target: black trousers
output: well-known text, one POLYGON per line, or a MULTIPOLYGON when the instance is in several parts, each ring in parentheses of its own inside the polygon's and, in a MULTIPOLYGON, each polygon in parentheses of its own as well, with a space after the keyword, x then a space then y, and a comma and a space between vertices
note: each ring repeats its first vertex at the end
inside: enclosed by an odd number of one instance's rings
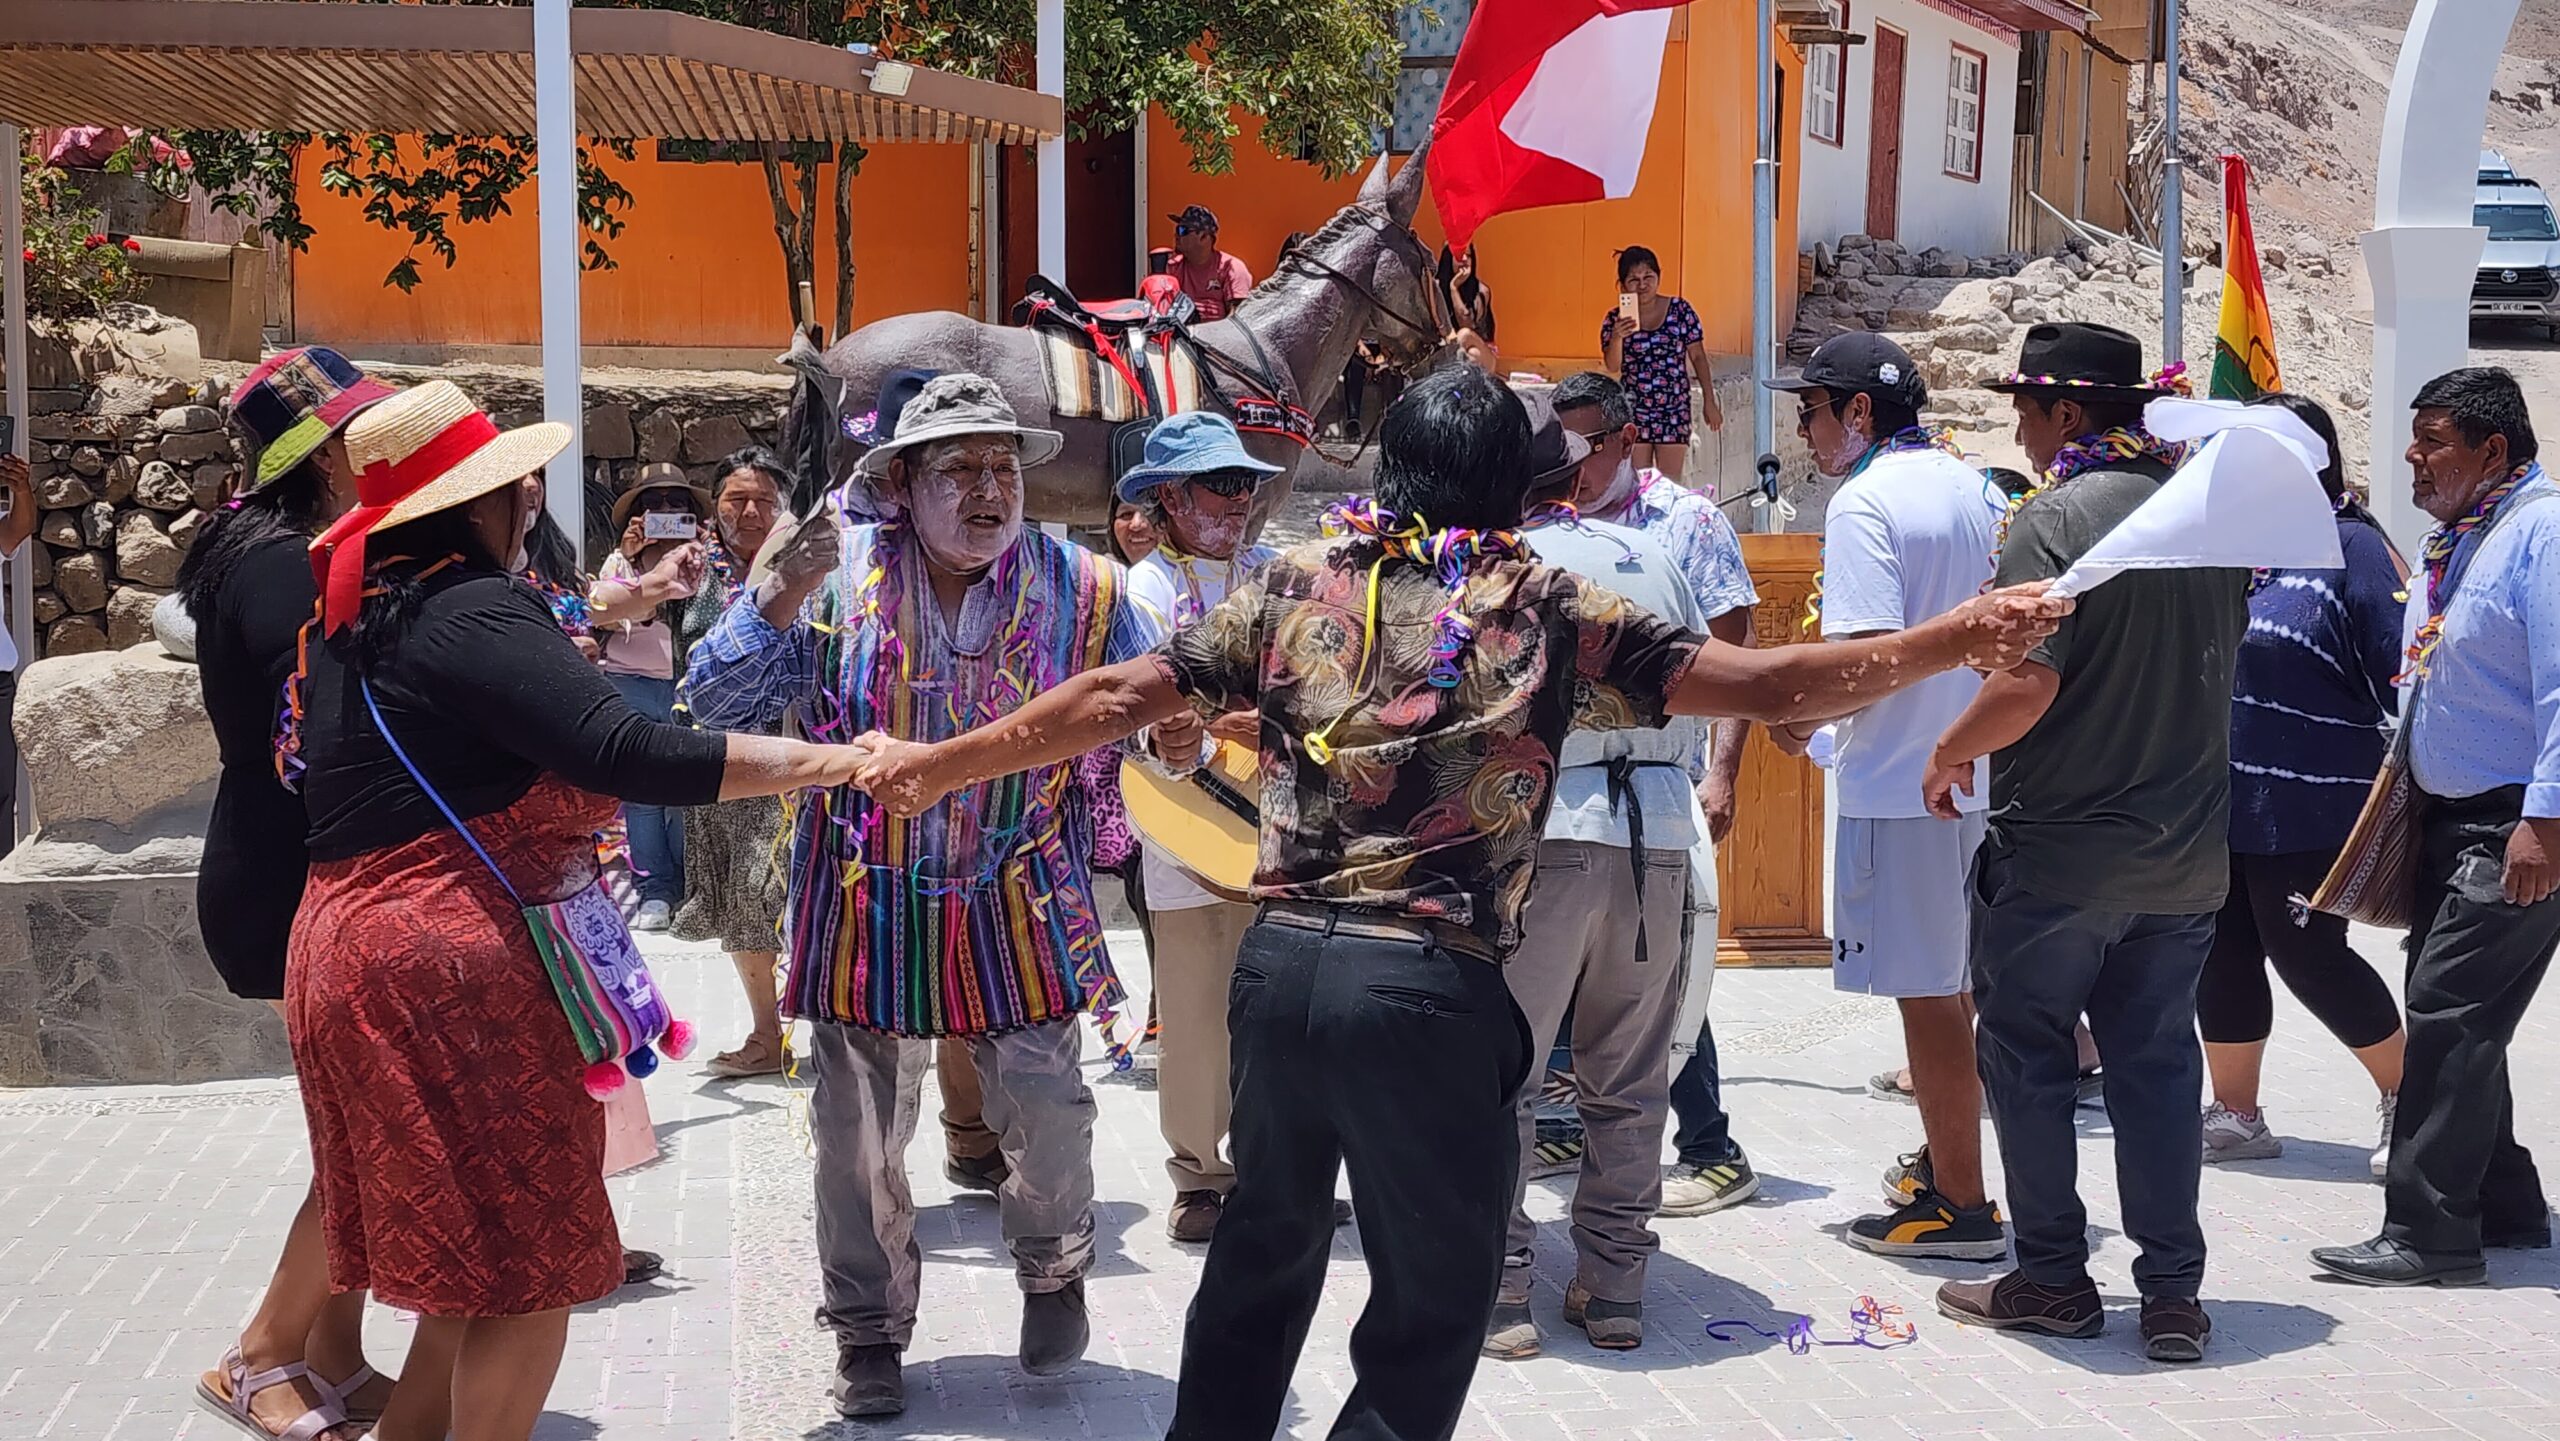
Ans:
POLYGON ((1273 1436, 1322 1290, 1333 1236, 1333 1178, 1346 1165, 1373 1290, 1349 1341, 1356 1382, 1329 1435, 1361 1441, 1444 1441, 1457 1426, 1495 1299, 1519 1155, 1514 1100, 1530 1069, 1528 1029, 1496 964, 1420 943, 1341 936, 1255 923, 1240 943, 1230 999, 1232 1113, 1230 1142, 1236 1173, 1188 1318, 1171 1441, 1242 1441, 1273 1436))
POLYGON ((17 781, 20 763, 20 751, 14 732, 14 708, 19 682, 18 672, 0 670, 0 859, 12 853, 15 847, 18 802, 17 781))
POLYGON ((2560 944, 2560 896, 2524 908, 2506 903, 2501 892, 2506 844, 2521 815, 2522 788, 2515 786, 2456 801, 2420 795, 2420 871, 2405 998, 2408 1015, 2407 1057, 2386 1184, 2385 1236, 2422 1251, 2478 1255, 2484 1236, 2548 1230, 2550 1210, 2530 1152, 2515 1140, 2507 1049, 2560 944))
POLYGON ((2207 1044, 2241 1044, 2267 1041, 2273 1029, 2273 997, 2267 974, 2270 963, 2288 988, 2342 1044, 2357 1051, 2386 1041, 2401 1028, 2400 1010, 2382 977, 2350 946, 2344 917, 2294 909, 2293 897, 2314 893, 2337 859, 2335 850, 2261 855, 2232 853, 2230 895, 2218 918, 2196 1001, 2199 1027, 2207 1044))

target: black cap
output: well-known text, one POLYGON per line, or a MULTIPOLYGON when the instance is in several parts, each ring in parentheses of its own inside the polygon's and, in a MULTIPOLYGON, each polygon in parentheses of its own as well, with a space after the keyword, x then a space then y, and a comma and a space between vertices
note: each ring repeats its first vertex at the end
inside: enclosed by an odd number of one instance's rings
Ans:
POLYGON ((1580 465, 1593 450, 1588 440, 1565 426, 1557 414, 1551 387, 1519 394, 1532 426, 1532 441, 1529 458, 1534 484, 1542 484, 1580 465))
POLYGON ((1180 213, 1167 217, 1175 223, 1178 232, 1216 234, 1220 228, 1216 215, 1208 207, 1198 204, 1187 205, 1180 213))
POLYGON ((1927 404, 1928 392, 1915 361, 1901 346, 1883 335, 1867 332, 1850 332, 1833 337, 1818 348, 1796 377, 1767 381, 1771 389, 1792 392, 1820 389, 1835 395, 1866 393, 1894 400, 1917 412, 1927 404))

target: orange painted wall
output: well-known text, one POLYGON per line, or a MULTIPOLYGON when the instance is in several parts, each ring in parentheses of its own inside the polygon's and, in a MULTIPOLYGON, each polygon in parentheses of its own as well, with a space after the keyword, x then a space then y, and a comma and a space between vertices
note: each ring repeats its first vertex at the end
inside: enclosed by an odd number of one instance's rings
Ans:
MULTIPOLYGON (((1741 34, 1706 44, 1676 38, 1668 47, 1657 108, 1635 194, 1623 200, 1515 213, 1488 221, 1477 237, 1480 267, 1495 295, 1505 364, 1556 372, 1597 363, 1599 324, 1617 297, 1614 253, 1629 244, 1647 245, 1664 260, 1667 286, 1698 309, 1711 351, 1744 353, 1750 337, 1751 171, 1754 149, 1752 53, 1746 26, 1741 34)), ((1149 243, 1170 245, 1169 215, 1190 203, 1206 204, 1220 216, 1223 245, 1259 277, 1268 270, 1288 233, 1315 225, 1357 193, 1359 176, 1328 182, 1315 167, 1271 155, 1260 143, 1258 120, 1245 117, 1233 173, 1215 177, 1190 172, 1188 150, 1160 113, 1148 126, 1149 243)), ((1794 202, 1787 166, 1798 127, 1782 119, 1780 236, 1793 234, 1794 202)), ((1781 328, 1792 321, 1792 255, 1781 255, 1781 328)), ((1435 247, 1443 236, 1427 202, 1417 227, 1435 247)), ((1793 114, 1796 61, 1791 47, 1780 45, 1793 114)))
MULTIPOLYGON (((686 347, 778 347, 787 336, 790 316, 783 263, 758 165, 661 163, 644 144, 640 159, 607 167, 634 195, 623 236, 607 245, 619 268, 585 273, 580 294, 587 344, 686 347)), ((541 340, 535 208, 530 187, 518 197, 515 213, 456 230, 459 259, 449 271, 431 256, 422 260, 423 284, 407 295, 380 282, 404 250, 399 239, 365 222, 359 200, 330 195, 317 184, 317 161, 305 160, 302 193, 315 238, 294 264, 296 338, 338 346, 533 345, 541 340)), ((911 310, 969 306, 968 152, 962 145, 873 146, 854 183, 856 322, 911 310)), ((833 314, 831 174, 821 173, 818 304, 822 318, 833 314)))

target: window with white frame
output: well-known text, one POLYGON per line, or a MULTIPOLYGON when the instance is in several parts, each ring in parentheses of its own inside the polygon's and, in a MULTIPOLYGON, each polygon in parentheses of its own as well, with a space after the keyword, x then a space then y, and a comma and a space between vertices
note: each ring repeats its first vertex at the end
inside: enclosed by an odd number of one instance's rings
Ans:
POLYGON ((1395 154, 1410 153, 1430 131, 1456 55, 1478 0, 1408 0, 1397 8, 1396 23, 1404 54, 1397 74, 1386 147, 1395 154))
POLYGON ((1946 174, 1978 182, 1981 173, 1983 104, 1987 61, 1983 54, 1960 46, 1951 46, 1943 167, 1946 174))
MULTIPOLYGON (((1819 45, 1807 53, 1805 69, 1807 130, 1813 139, 1837 146, 1843 143, 1848 48, 1844 45, 1819 45)), ((1845 12, 1840 26, 1846 29, 1845 12)))

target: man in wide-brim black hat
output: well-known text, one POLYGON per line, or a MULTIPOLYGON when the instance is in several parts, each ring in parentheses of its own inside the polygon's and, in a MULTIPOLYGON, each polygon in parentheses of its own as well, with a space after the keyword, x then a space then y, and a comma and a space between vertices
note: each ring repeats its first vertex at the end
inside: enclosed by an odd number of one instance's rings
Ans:
MULTIPOLYGON (((2206 1252, 2197 1210, 2202 1059, 2194 1025, 2196 987, 2228 884, 2228 743, 2233 665, 2247 622, 2247 571, 2185 568, 2125 574, 2081 597, 2079 609, 2015 671, 1990 676, 1974 702, 1937 743, 1923 787, 1931 812, 1952 819, 1977 757, 1990 754, 1990 821, 1971 873, 1968 923, 1980 1062, 2003 1153, 2017 1269, 1993 1282, 1947 1284, 1938 1308, 1963 1323, 2081 1338, 2099 1334, 2105 1317, 2089 1271, 2086 1215, 2074 1183, 2078 1062, 2074 1023, 2085 1013, 2101 1053, 2122 1183, 2123 1232, 2141 1249, 2134 1266, 2146 1353, 2160 1361, 2200 1360, 2211 1323, 2197 1303, 2206 1252)), ((2138 339, 2101 325, 2045 324, 2028 331, 2017 371, 1991 386, 2014 397, 2019 438, 2040 479, 2009 516, 1999 544, 1996 585, 2056 577, 2155 492, 2184 455, 2143 428, 2143 405, 2178 388, 2173 372, 2146 376, 2138 339)))

